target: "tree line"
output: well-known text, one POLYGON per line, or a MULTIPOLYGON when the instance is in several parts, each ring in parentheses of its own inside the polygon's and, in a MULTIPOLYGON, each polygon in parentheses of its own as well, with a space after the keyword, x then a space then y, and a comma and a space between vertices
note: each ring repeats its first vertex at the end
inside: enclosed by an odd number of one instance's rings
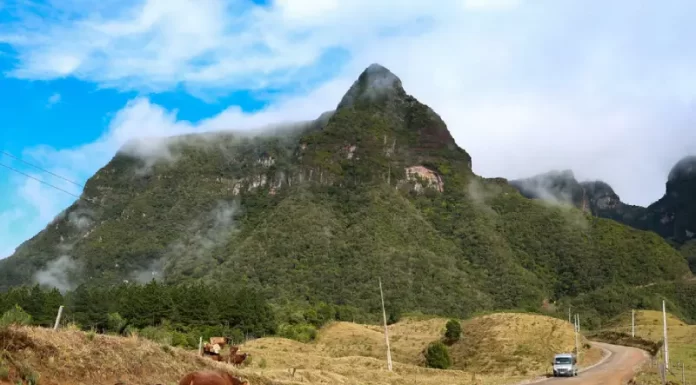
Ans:
POLYGON ((64 306, 61 324, 66 325, 71 324, 81 329, 104 333, 127 335, 135 332, 147 338, 177 346, 197 347, 199 337, 228 336, 238 343, 248 338, 276 335, 304 341, 312 340, 316 335, 316 330, 330 320, 365 321, 365 316, 355 308, 322 303, 311 304, 272 304, 259 292, 244 286, 231 288, 200 283, 175 285, 153 281, 144 285, 132 283, 101 287, 82 285, 71 291, 63 293, 56 289, 47 289, 38 285, 17 287, 0 294, 0 315, 13 311, 18 307, 30 316, 30 325, 53 327, 59 306, 64 306))

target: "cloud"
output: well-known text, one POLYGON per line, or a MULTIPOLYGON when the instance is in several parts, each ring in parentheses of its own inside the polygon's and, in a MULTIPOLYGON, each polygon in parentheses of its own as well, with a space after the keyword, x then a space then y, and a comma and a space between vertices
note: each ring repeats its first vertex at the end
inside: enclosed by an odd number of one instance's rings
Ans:
POLYGON ((51 95, 48 100, 48 107, 51 107, 61 101, 61 96, 59 93, 55 93, 51 95))
MULTIPOLYGON (((184 89, 192 93, 223 92, 241 89, 273 92, 268 106, 257 112, 244 112, 235 105, 209 118, 193 122, 180 119, 175 110, 155 103, 144 93, 120 109, 98 141, 71 148, 34 147, 25 151, 27 158, 71 172, 81 181, 105 164, 124 143, 139 136, 160 136, 225 129, 245 130, 280 122, 312 119, 335 106, 360 72, 372 62, 383 64, 400 77, 406 90, 438 112, 447 123, 457 143, 472 155, 474 172, 487 177, 524 178, 554 169, 571 169, 580 180, 597 179, 606 180, 627 203, 646 205, 662 196, 667 174, 680 157, 696 153, 694 102, 696 91, 696 54, 689 39, 696 31, 691 15, 696 14, 696 3, 685 1, 654 2, 573 0, 503 1, 445 0, 433 6, 431 2, 277 0, 266 6, 252 6, 245 2, 158 0, 98 3, 71 0, 56 8, 71 7, 69 19, 58 13, 39 17, 40 22, 0 26, 0 39, 17 51, 17 64, 10 76, 31 79, 53 79, 70 76, 106 87, 155 91, 184 89)), ((145 154, 158 149, 143 147, 145 154)))
POLYGON ((75 288, 74 279, 74 275, 79 273, 81 269, 80 265, 71 256, 63 255, 53 261, 49 262, 45 268, 39 271, 33 276, 36 283, 47 286, 56 288, 62 292, 66 292, 75 288))
POLYGON ((52 14, 35 11, 33 16, 48 22, 27 24, 23 19, 0 28, 0 43, 5 42, 18 51, 18 65, 10 74, 21 79, 54 79, 72 76, 108 87, 156 91, 183 85, 192 89, 231 87, 253 89, 301 84, 312 77, 313 71, 303 71, 331 59, 332 49, 339 47, 345 51, 360 45, 361 41, 379 36, 387 29, 402 28, 418 23, 421 19, 446 15, 446 9, 459 7, 458 1, 445 0, 440 7, 434 8, 424 3, 387 1, 375 3, 366 0, 346 1, 330 0, 316 1, 296 0, 280 0, 265 8, 246 1, 200 0, 146 0, 138 3, 128 2, 120 6, 85 3, 83 10, 74 6, 74 1, 56 4, 52 14), (62 12, 73 12, 70 18, 56 16, 62 12))

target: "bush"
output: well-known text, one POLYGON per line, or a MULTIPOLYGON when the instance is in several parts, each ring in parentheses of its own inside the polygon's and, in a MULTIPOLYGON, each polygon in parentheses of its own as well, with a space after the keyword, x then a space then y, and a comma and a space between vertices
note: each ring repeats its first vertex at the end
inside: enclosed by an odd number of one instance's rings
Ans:
POLYGON ((299 324, 295 325, 285 324, 280 326, 278 335, 285 338, 292 339, 297 341, 306 343, 313 341, 316 337, 317 333, 317 329, 313 325, 309 324, 299 324))
POLYGON ((449 368, 452 364, 451 358, 449 354, 447 346, 442 343, 438 341, 430 344, 427 349, 425 355, 426 361, 426 365, 431 368, 444 369, 449 368))
POLYGON ((120 333, 126 325, 126 321, 120 314, 116 312, 117 313, 109 313, 107 316, 107 331, 111 333, 120 333))
POLYGON ((387 324, 390 325, 397 323, 401 319, 401 315, 400 311, 396 310, 391 310, 388 314, 387 324))
POLYGON ((32 317, 27 313, 19 306, 15 304, 14 308, 7 311, 0 318, 0 327, 6 327, 12 325, 27 325, 31 324, 32 317))
POLYGON ((172 345, 172 334, 168 331, 162 328, 150 326, 144 328, 139 331, 139 335, 144 338, 158 343, 163 344, 172 345))
POLYGON ((450 319, 446 324, 445 339, 447 342, 452 343, 460 340, 462 332, 461 325, 459 321, 454 319, 450 319))

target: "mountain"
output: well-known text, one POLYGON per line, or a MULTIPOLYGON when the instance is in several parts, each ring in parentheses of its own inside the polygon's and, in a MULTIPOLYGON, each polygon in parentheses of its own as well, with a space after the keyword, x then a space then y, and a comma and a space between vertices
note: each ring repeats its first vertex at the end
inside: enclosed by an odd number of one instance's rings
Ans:
POLYGON ((525 197, 531 199, 537 199, 563 205, 571 205, 593 215, 614 220, 642 229, 639 224, 646 220, 644 208, 625 204, 615 192, 609 184, 599 181, 580 182, 576 179, 571 169, 561 171, 552 171, 523 179, 509 181, 510 185, 514 187, 525 197))
POLYGON ((623 203, 620 198, 607 183, 599 181, 578 182, 571 171, 553 171, 525 179, 508 182, 527 198, 569 204, 600 217, 612 219, 635 228, 655 232, 679 249, 688 260, 692 271, 696 272, 696 156, 688 156, 676 163, 668 175, 665 196, 647 207, 634 206, 623 203))
POLYGON ((680 279, 691 274, 683 257, 655 233, 642 231, 576 209, 527 199, 503 179, 484 179, 472 173, 470 155, 457 145, 440 116, 405 91, 399 78, 381 65, 372 64, 358 78, 335 108, 316 120, 246 136, 223 132, 175 137, 164 140, 147 139, 130 142, 87 182, 82 197, 33 238, 21 245, 13 256, 0 262, 0 289, 37 282, 69 289, 81 283, 105 285, 126 280, 146 281, 154 278, 172 282, 200 281, 254 287, 279 304, 289 301, 322 301, 355 306, 367 312, 379 312, 378 278, 382 279, 389 310, 466 316, 480 310, 521 308, 538 309, 549 301, 618 286, 635 286, 680 279))

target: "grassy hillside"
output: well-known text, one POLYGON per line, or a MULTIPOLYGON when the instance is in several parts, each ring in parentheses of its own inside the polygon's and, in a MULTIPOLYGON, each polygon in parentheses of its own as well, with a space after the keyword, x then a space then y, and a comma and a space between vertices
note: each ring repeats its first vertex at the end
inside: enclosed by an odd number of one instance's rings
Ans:
MULTIPOLYGON (((66 328, 55 332, 46 328, 23 327, 6 330, 0 340, 4 348, 0 362, 0 384, 13 384, 21 378, 33 378, 43 385, 77 385, 81 384, 110 385, 122 381, 126 384, 173 384, 188 371, 203 369, 225 369, 250 380, 252 384, 386 384, 393 385, 409 382, 436 384, 502 384, 519 381, 545 372, 544 365, 557 349, 568 348, 568 335, 572 334, 572 325, 546 317, 511 313, 490 315, 474 319, 465 324, 462 347, 469 341, 467 367, 460 370, 439 370, 422 367, 421 353, 428 343, 441 338, 446 319, 409 318, 390 327, 394 372, 386 372, 385 345, 381 328, 375 326, 341 322, 332 324, 323 329, 315 342, 307 344, 276 337, 254 339, 242 345, 241 351, 252 353, 248 363, 240 370, 196 356, 194 352, 152 342, 137 336, 121 337, 102 335, 66 328), (520 332, 503 337, 502 330, 515 325, 521 329, 533 330, 533 336, 542 338, 536 341, 520 332), (512 359, 516 362, 514 371, 504 366, 512 359), (518 356, 502 356, 515 351, 518 356), (481 341, 493 341, 483 345, 481 341)), ((598 353, 592 350, 583 355, 583 364, 589 364, 599 359, 598 353)), ((454 346, 451 353, 457 357, 459 347, 454 346)))
MULTIPOLYGON (((442 338, 446 319, 408 318, 389 327, 390 343, 395 370, 393 374, 385 373, 386 351, 383 329, 377 326, 340 322, 331 324, 322 329, 314 343, 306 344, 279 338, 263 338, 244 344, 243 348, 251 352, 255 358, 252 368, 256 369, 262 356, 266 367, 259 372, 272 378, 283 379, 288 377, 288 368, 297 368, 296 377, 308 382, 318 379, 343 383, 393 384, 424 381, 430 384, 450 383, 454 381, 466 384, 480 383, 484 384, 513 383, 522 379, 546 374, 550 368, 548 364, 555 353, 570 350, 574 347, 573 327, 569 323, 543 316, 514 313, 504 313, 477 317, 464 322, 462 340, 450 348, 455 370, 436 370, 423 368, 424 360, 422 355, 428 344, 442 338)), ((601 359, 601 351, 584 347, 581 354, 581 366, 592 365, 601 359)), ((581 337, 581 343, 587 342, 581 337)))
MULTIPOLYGON (((455 143, 444 122, 435 112, 406 93, 397 77, 384 68, 372 66, 361 75, 332 114, 283 133, 249 138, 225 133, 185 136, 151 144, 143 150, 136 142, 123 149, 87 183, 83 197, 34 238, 23 244, 12 257, 0 261, 0 289, 36 282, 74 289, 80 283, 105 287, 125 281, 216 282, 230 288, 243 285, 280 305, 293 301, 354 306, 364 313, 379 314, 378 280, 381 276, 390 314, 411 311, 465 318, 481 310, 512 309, 539 310, 544 303, 595 291, 678 279, 690 273, 685 259, 658 236, 584 214, 580 210, 528 200, 503 180, 479 178, 471 170, 471 156, 455 143)), ((614 316, 610 309, 601 316, 614 316)))
MULTIPOLYGON (((566 321, 538 315, 507 313, 500 313, 475 318, 466 322, 463 331, 464 338, 450 348, 455 368, 483 373, 534 374, 546 373, 550 367, 550 361, 554 354, 573 351, 575 347, 575 335, 572 325, 566 321)), ((582 367, 591 365, 601 359, 601 349, 590 348, 586 339, 581 335, 578 340, 580 345, 579 364, 582 367)))
MULTIPOLYGON (((696 377, 696 326, 688 324, 672 314, 667 314, 667 321, 670 368, 673 373, 668 373, 668 379, 677 383, 681 383, 681 369, 677 370, 677 362, 685 363, 685 375, 688 380, 696 377)), ((663 338, 663 316, 661 311, 637 311, 635 315, 635 330, 636 336, 655 342, 661 342, 663 338)), ((662 349, 655 361, 645 368, 636 378, 638 384, 645 385, 656 385, 661 383, 657 374, 655 362, 663 362, 664 358, 662 349)), ((607 329, 631 334, 631 315, 629 311, 611 322, 607 329)))
MULTIPOLYGON (((64 329, 54 332, 50 329, 21 327, 1 331, 0 343, 3 348, 0 352, 0 385, 22 383, 48 385, 112 385, 121 381, 126 384, 174 384, 189 371, 204 369, 215 369, 224 368, 234 373, 240 373, 231 368, 197 356, 191 352, 165 345, 161 345, 135 336, 126 338, 87 333, 74 329, 64 329)), ((270 384, 271 382, 259 376, 246 372, 241 375, 247 378, 254 384, 270 384)))

